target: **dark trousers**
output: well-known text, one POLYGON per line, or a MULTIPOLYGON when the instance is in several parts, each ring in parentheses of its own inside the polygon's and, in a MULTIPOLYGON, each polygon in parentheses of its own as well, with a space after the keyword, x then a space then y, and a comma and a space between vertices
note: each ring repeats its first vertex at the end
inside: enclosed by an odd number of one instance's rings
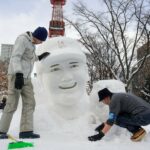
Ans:
POLYGON ((143 126, 150 124, 150 109, 149 111, 140 113, 135 115, 133 115, 126 113, 119 114, 116 120, 115 124, 121 127, 125 128, 129 131, 133 133, 134 133, 139 130, 139 127, 140 129, 142 125, 143 126))

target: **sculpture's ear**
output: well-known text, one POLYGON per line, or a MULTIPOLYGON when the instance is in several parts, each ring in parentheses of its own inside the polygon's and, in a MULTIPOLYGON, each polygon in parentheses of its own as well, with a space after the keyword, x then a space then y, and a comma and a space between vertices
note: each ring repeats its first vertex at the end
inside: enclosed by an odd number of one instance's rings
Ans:
POLYGON ((87 81, 91 80, 90 79, 88 68, 87 64, 86 66, 85 64, 85 70, 86 74, 85 79, 87 81))

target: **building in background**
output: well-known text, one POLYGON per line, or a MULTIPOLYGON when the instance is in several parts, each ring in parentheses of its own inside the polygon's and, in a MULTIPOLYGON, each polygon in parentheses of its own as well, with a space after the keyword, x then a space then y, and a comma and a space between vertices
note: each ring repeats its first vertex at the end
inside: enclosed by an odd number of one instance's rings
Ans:
POLYGON ((63 7, 66 3, 66 0, 50 0, 50 2, 52 5, 52 16, 51 20, 49 24, 49 37, 51 37, 64 36, 65 32, 65 24, 63 16, 63 7))
POLYGON ((13 49, 13 45, 11 44, 1 44, 1 59, 2 61, 9 60, 13 49))

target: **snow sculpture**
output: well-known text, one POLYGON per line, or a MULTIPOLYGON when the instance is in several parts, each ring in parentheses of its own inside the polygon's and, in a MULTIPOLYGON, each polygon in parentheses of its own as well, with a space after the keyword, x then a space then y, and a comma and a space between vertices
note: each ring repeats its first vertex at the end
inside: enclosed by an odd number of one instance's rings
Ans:
POLYGON ((86 92, 86 84, 89 78, 88 75, 88 70, 86 64, 86 57, 83 51, 82 52, 82 47, 78 41, 69 38, 61 37, 56 37, 49 39, 41 45, 38 49, 39 53, 46 52, 50 52, 50 55, 43 60, 37 64, 37 75, 40 80, 41 80, 43 85, 44 85, 45 91, 48 96, 48 101, 51 107, 50 109, 57 114, 64 118, 68 119, 72 119, 77 117, 86 112, 86 107, 88 104, 88 100, 86 92))

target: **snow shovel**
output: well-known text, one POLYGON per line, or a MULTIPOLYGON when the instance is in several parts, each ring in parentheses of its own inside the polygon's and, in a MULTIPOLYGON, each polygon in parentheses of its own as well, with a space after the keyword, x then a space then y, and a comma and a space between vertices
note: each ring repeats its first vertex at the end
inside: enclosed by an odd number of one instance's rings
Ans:
POLYGON ((13 142, 9 143, 8 148, 8 150, 19 149, 21 148, 34 147, 34 144, 32 143, 20 141, 16 140, 15 138, 10 135, 8 135, 8 138, 16 142, 13 142))

